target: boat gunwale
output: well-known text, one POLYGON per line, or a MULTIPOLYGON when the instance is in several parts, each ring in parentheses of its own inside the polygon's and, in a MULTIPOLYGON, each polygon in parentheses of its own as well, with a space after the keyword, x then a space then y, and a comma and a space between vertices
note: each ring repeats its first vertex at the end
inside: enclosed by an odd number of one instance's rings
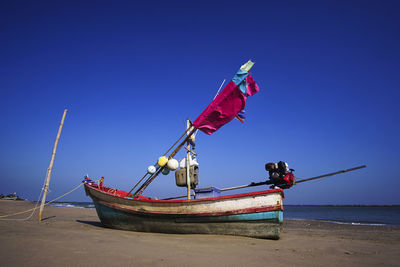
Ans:
MULTIPOLYGON (((85 183, 85 188, 99 192, 111 197, 113 197, 124 200, 130 201, 134 201, 154 203, 190 203, 201 202, 214 201, 228 199, 232 199, 245 197, 262 195, 276 193, 280 193, 284 199, 284 193, 283 189, 273 189, 253 192, 243 193, 216 197, 199 199, 194 199, 172 200, 160 200, 146 197, 142 198, 123 197, 112 193, 106 192, 103 190, 99 189, 97 184, 91 184, 85 183)), ((107 187, 102 187, 109 190, 113 189, 116 193, 117 190, 113 188, 107 187)), ((121 189, 117 191, 122 191, 121 189)), ((128 194, 125 190, 124 192, 128 194)))

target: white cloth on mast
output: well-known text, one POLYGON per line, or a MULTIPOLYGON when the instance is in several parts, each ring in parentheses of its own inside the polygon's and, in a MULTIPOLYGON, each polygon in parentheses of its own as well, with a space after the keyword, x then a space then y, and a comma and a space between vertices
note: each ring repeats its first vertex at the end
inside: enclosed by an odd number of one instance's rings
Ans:
MULTIPOLYGON (((193 159, 192 156, 189 156, 189 160, 190 166, 199 166, 199 165, 196 158, 193 159)), ((185 168, 186 166, 186 158, 182 158, 184 159, 181 159, 179 163, 180 167, 181 168, 185 168)))

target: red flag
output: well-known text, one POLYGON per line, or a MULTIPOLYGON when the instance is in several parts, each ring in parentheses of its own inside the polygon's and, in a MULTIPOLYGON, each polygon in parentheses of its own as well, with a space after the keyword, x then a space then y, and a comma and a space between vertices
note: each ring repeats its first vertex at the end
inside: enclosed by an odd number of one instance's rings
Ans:
POLYGON ((226 87, 222 91, 209 105, 193 123, 194 127, 210 135, 224 125, 232 120, 237 115, 239 111, 243 110, 246 104, 247 96, 253 95, 260 90, 259 88, 249 73, 241 82, 240 84, 236 84, 234 81, 230 81, 226 87), (245 90, 245 93, 241 92, 245 90))

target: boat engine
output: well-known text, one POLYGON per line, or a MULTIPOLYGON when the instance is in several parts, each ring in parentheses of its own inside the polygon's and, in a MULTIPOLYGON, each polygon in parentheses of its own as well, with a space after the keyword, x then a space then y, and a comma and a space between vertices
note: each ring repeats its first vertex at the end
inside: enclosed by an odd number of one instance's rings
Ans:
POLYGON ((272 183, 274 188, 275 186, 286 189, 292 187, 295 182, 294 176, 292 172, 294 171, 293 169, 289 169, 289 165, 286 162, 280 161, 277 163, 269 163, 265 164, 265 168, 269 173, 269 180, 271 185, 272 183))

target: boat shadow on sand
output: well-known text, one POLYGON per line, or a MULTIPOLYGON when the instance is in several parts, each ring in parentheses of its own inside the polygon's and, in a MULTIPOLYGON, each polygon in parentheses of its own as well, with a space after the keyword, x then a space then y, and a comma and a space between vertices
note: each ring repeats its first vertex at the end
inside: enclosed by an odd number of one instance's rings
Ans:
POLYGON ((80 220, 76 220, 76 222, 89 225, 92 226, 103 228, 109 228, 105 226, 100 222, 98 221, 90 221, 80 220))
POLYGON ((56 218, 56 216, 49 216, 42 219, 42 221, 44 221, 54 218, 56 218))

